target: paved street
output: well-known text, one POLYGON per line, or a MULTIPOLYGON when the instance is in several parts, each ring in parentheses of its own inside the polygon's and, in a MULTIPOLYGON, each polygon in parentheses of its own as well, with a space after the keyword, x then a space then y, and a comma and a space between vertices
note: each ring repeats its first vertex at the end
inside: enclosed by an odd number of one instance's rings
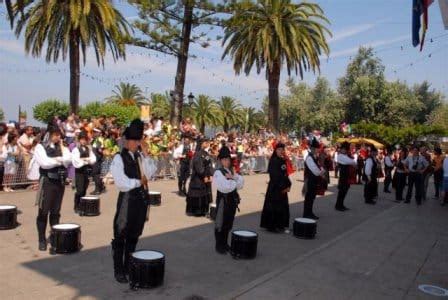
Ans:
MULTIPOLYGON (((237 260, 214 253, 213 225, 208 219, 188 217, 184 214, 185 200, 174 193, 176 185, 174 181, 159 181, 151 184, 151 190, 162 191, 162 207, 153 207, 138 248, 161 250, 166 256, 165 284, 158 289, 130 291, 127 285, 120 285, 114 281, 111 254, 112 220, 115 209, 117 191, 110 185, 107 194, 101 196, 101 215, 97 217, 79 217, 73 213, 73 192, 67 188, 62 211, 62 222, 73 222, 82 225, 82 251, 72 255, 51 255, 37 250, 35 194, 31 192, 0 194, 0 203, 16 204, 22 213, 18 217, 21 224, 16 230, 0 231, 0 254, 1 258, 0 299, 112 299, 129 298, 162 299, 228 299, 232 298, 259 299, 432 299, 417 289, 419 284, 431 284, 448 289, 448 207, 442 207, 431 197, 419 208, 414 202, 409 205, 393 203, 393 195, 380 193, 378 205, 368 206, 363 203, 362 186, 352 186, 345 204, 352 209, 344 214, 334 210, 336 188, 333 184, 326 196, 318 198, 314 211, 321 217, 318 223, 318 234, 315 240, 299 240, 290 235, 268 233, 258 227, 267 179, 266 175, 246 176, 246 185, 242 193, 241 211, 236 218, 234 228, 254 230, 259 233, 258 255, 255 260, 237 260)), ((295 179, 290 196, 291 220, 302 213, 302 182, 295 179)), ((428 194, 432 196, 432 187, 428 194)))

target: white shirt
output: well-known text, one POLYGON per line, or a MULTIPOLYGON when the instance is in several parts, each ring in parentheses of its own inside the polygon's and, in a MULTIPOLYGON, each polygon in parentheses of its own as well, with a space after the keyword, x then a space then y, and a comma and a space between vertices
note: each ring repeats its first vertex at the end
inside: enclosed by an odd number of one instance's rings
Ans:
POLYGON ((148 129, 143 133, 147 136, 153 136, 154 132, 154 129, 152 128, 150 128, 148 129))
POLYGON ((408 169, 411 172, 415 172, 424 170, 429 164, 429 163, 422 155, 418 155, 417 157, 412 156, 408 156, 406 160, 408 169))
POLYGON ((184 144, 180 144, 174 151, 173 153, 173 157, 174 159, 178 159, 183 158, 184 144))
POLYGON ((366 176, 370 177, 372 175, 373 159, 372 157, 368 157, 366 161, 365 168, 365 170, 364 171, 366 176))
POLYGON ((350 165, 357 166, 357 164, 356 160, 349 157, 346 154, 340 153, 338 155, 338 163, 344 165, 350 165))
POLYGON ((29 137, 27 134, 23 133, 18 140, 18 143, 20 147, 23 152, 28 154, 30 151, 24 147, 22 146, 31 146, 33 141, 33 136, 29 137))
POLYGON ((447 155, 444 159, 443 164, 443 171, 444 177, 448 177, 448 157, 447 155))
POLYGON ((394 167, 394 165, 390 156, 386 156, 384 159, 384 162, 385 166, 390 167, 394 167))
POLYGON ((322 171, 319 167, 314 161, 311 154, 308 154, 307 159, 306 157, 305 163, 306 165, 315 176, 320 176, 322 171))
MULTIPOLYGON (((141 186, 141 182, 140 179, 135 179, 127 177, 124 171, 124 166, 122 158, 120 154, 115 155, 111 164, 110 170, 114 180, 114 182, 118 190, 122 192, 127 192, 133 189, 141 186)), ((155 171, 149 157, 145 157, 141 156, 142 160, 142 164, 143 172, 146 178, 149 179, 154 175, 155 171)), ((133 153, 129 152, 132 158, 134 157, 133 153)))
MULTIPOLYGON (((216 170, 214 173, 213 178, 213 183, 216 187, 219 192, 227 194, 235 190, 236 189, 242 189, 244 185, 244 180, 242 176, 238 174, 234 174, 234 179, 232 180, 225 177, 220 170, 216 170)), ((230 173, 231 173, 227 168, 226 170, 230 173)))
MULTIPOLYGON (((68 148, 64 147, 62 147, 62 157, 48 157, 45 149, 42 144, 38 144, 35 148, 34 153, 34 157, 37 162, 42 169, 49 169, 63 165, 63 166, 67 167, 71 164, 72 160, 71 158, 71 154, 68 148)), ((51 144, 50 147, 54 148, 54 144, 51 144)))
POLYGON ((78 147, 75 147, 72 151, 72 163, 75 168, 80 168, 88 164, 93 165, 96 161, 96 157, 94 153, 90 147, 89 148, 89 156, 86 160, 86 158, 80 158, 80 152, 78 147))
POLYGON ((333 158, 335 163, 338 163, 338 153, 337 150, 334 154, 334 158, 333 158))
POLYGON ((1 145, 0 154, 0 161, 5 161, 7 157, 7 150, 6 145, 1 145))

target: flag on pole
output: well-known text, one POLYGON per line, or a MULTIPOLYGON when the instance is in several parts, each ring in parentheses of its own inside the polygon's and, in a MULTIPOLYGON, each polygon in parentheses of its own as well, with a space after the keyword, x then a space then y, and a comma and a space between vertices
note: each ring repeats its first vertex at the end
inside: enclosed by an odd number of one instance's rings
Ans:
POLYGON ((426 32, 428 28, 428 9, 430 5, 435 1, 433 0, 413 0, 412 13, 412 43, 414 47, 420 46, 420 51, 422 51, 424 43, 426 32), (420 27, 422 27, 422 36, 420 40, 420 27), (423 14, 423 23, 421 17, 423 14))

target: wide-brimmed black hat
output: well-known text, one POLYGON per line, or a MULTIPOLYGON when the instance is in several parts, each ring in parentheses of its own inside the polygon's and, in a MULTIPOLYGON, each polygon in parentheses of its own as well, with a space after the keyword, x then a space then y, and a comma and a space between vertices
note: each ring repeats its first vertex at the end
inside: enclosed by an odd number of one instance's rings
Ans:
POLYGON ((224 146, 220 149, 217 159, 231 158, 231 153, 228 147, 224 146))
POLYGON ((320 143, 318 142, 316 138, 313 138, 310 144, 310 147, 313 148, 318 148, 320 147, 320 143))
POLYGON ((345 141, 341 144, 340 148, 343 149, 348 150, 346 151, 350 150, 350 143, 349 143, 346 141, 345 141))
POLYGON ((280 148, 284 148, 283 149, 286 147, 284 143, 277 143, 275 147, 275 151, 276 150, 280 148))
POLYGON ((139 119, 134 119, 126 129, 125 128, 124 135, 127 140, 141 140, 143 136, 144 128, 144 123, 139 119))
POLYGON ((87 132, 85 130, 81 130, 81 131, 78 136, 78 140, 85 139, 87 140, 88 138, 87 132))

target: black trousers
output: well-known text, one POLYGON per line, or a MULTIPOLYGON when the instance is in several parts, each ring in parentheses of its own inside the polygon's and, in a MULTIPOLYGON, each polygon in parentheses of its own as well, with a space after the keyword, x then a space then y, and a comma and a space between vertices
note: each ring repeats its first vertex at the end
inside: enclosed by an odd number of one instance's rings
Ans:
POLYGON ((435 197, 437 198, 439 197, 441 188, 443 187, 441 187, 443 180, 443 169, 441 169, 434 172, 434 179, 435 197))
POLYGON ((396 180, 396 200, 399 201, 403 200, 403 192, 406 185, 406 179, 407 175, 404 173, 395 172, 396 180))
POLYGON ((179 192, 183 192, 184 194, 188 193, 186 191, 186 183, 190 175, 189 163, 181 162, 180 161, 180 165, 178 177, 178 186, 179 192))
POLYGON ((39 241, 45 241, 45 233, 47 225, 48 219, 49 217, 50 224, 51 226, 59 224, 60 216, 60 211, 63 197, 65 189, 65 184, 58 180, 51 180, 45 176, 42 180, 41 191, 41 196, 39 208, 37 217, 36 222, 38 233, 39 241))
POLYGON ((346 183, 345 184, 341 183, 338 186, 338 190, 337 199, 335 207, 340 208, 344 207, 344 201, 350 187, 350 184, 346 183))
POLYGON ((305 195, 304 206, 303 217, 309 217, 314 215, 313 211, 313 207, 314 201, 316 197, 316 185, 314 182, 314 187, 310 184, 307 188, 306 194, 305 195))
POLYGON ((415 172, 411 172, 408 177, 408 188, 406 197, 406 201, 410 201, 412 197, 413 188, 415 185, 415 199, 417 203, 417 204, 421 204, 423 193, 423 178, 424 178, 422 174, 415 172))
POLYGON ((215 246, 217 250, 223 251, 228 249, 228 237, 229 233, 232 229, 237 207, 237 203, 235 199, 231 199, 229 198, 225 199, 221 198, 222 199, 217 199, 217 214, 215 222, 216 222, 215 227, 215 238, 216 244, 215 246))
POLYGON ((336 179, 338 176, 339 168, 338 163, 335 163, 334 171, 334 175, 336 179))
POLYGON ((3 188, 3 184, 4 172, 4 163, 2 162, 0 162, 0 190, 4 189, 3 188))
POLYGON ((92 174, 93 180, 95 184, 95 191, 103 191, 105 188, 104 184, 101 177, 101 168, 103 160, 102 156, 101 158, 99 158, 97 156, 97 160, 95 163, 92 168, 92 174))
POLYGON ((378 193, 378 183, 377 179, 372 179, 371 181, 367 182, 365 182, 364 189, 364 197, 366 202, 370 202, 374 200, 377 197, 378 193))
POLYGON ((384 191, 389 191, 389 186, 391 185, 392 181, 392 169, 387 167, 385 167, 385 172, 384 187, 384 191))
POLYGON ((75 210, 79 208, 79 206, 81 198, 85 196, 89 183, 89 178, 87 174, 86 173, 78 172, 75 169, 75 187, 74 204, 74 208, 75 210))

